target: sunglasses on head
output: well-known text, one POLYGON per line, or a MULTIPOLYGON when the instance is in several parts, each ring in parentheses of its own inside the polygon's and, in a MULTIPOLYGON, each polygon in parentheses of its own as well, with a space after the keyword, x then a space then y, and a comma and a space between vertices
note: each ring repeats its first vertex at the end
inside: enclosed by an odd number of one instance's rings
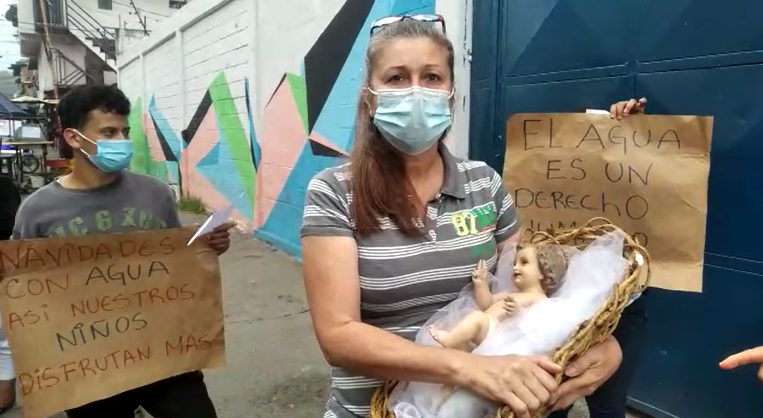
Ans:
POLYGON ((415 15, 402 15, 385 17, 378 19, 372 23, 370 32, 373 36, 377 30, 386 26, 405 20, 416 20, 416 21, 442 25, 441 26, 443 34, 446 32, 445 21, 441 15, 435 14, 417 14, 415 15))

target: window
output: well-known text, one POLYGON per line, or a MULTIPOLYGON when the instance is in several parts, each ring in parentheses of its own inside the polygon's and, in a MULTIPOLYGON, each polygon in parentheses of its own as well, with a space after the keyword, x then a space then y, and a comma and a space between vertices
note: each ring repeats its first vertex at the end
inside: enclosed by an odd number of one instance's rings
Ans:
POLYGON ((112 10, 113 8, 112 0, 98 0, 98 8, 101 9, 108 10, 112 10))
POLYGON ((187 2, 186 0, 169 0, 169 7, 172 9, 179 9, 183 7, 187 2))

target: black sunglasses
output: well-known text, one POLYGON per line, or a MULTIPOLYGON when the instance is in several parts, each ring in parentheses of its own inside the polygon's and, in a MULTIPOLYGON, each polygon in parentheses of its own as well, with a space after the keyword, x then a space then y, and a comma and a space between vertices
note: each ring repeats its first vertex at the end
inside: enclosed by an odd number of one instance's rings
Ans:
POLYGON ((444 18, 440 15, 436 14, 418 14, 414 15, 401 15, 384 17, 376 20, 372 23, 370 32, 372 36, 378 29, 405 20, 413 20, 441 25, 443 34, 446 32, 446 27, 444 18))

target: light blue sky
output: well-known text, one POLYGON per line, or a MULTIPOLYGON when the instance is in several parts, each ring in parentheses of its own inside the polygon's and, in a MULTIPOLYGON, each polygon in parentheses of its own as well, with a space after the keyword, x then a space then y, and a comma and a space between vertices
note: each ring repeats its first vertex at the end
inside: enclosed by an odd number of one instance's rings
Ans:
POLYGON ((17 30, 10 22, 6 21, 4 17, 9 5, 13 3, 13 0, 0 0, 0 70, 7 70, 9 65, 16 62, 20 57, 20 53, 18 39, 14 36, 17 34, 17 30))

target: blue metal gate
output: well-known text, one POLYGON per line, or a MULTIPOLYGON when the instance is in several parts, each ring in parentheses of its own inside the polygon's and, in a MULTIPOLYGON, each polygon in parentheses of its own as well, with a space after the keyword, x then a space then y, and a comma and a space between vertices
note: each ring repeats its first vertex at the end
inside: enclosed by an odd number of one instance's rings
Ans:
POLYGON ((474 5, 470 157, 486 161, 500 172, 503 164, 505 122, 512 113, 574 111, 580 108, 603 108, 620 99, 647 96, 648 113, 715 115, 710 182, 703 294, 691 294, 653 289, 649 298, 649 344, 631 394, 633 406, 655 417, 708 418, 758 418, 763 416, 763 386, 757 380, 755 366, 728 373, 718 369, 717 363, 729 353, 763 344, 763 241, 763 137, 763 0, 476 0, 474 5))

